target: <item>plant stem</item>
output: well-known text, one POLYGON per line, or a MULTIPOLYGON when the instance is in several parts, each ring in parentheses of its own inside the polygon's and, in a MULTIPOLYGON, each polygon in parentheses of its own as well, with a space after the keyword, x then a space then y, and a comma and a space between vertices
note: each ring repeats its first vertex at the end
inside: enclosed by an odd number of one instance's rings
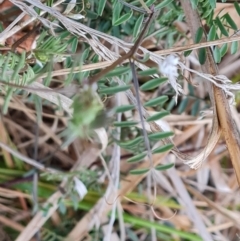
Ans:
MULTIPOLYGON (((210 86, 209 92, 214 109, 214 124, 219 124, 216 122, 219 122, 220 127, 225 139, 230 156, 236 175, 239 186, 240 186, 240 145, 239 134, 237 130, 236 125, 232 117, 230 107, 224 91, 218 87, 208 82, 210 86)), ((185 13, 186 18, 192 37, 194 37, 197 31, 202 25, 200 17, 197 11, 192 8, 190 1, 185 0, 181 0, 181 4, 185 13)), ((207 56, 205 63, 202 66, 202 70, 205 74, 218 75, 219 73, 218 69, 216 65, 210 48, 206 48, 207 56)), ((206 41, 206 35, 204 34, 201 41, 206 41)))
POLYGON ((102 78, 105 75, 116 67, 121 64, 126 60, 132 58, 132 57, 138 49, 144 37, 152 22, 154 15, 154 11, 152 11, 140 35, 135 43, 129 51, 130 52, 128 52, 119 58, 109 66, 104 69, 92 77, 91 76, 88 80, 88 84, 90 84, 90 85, 96 82, 102 78))

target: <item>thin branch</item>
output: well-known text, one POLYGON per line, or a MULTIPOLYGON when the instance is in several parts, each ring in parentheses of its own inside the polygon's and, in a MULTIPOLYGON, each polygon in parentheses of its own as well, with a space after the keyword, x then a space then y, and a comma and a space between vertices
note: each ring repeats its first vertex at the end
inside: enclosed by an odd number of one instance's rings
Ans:
POLYGON ((135 43, 128 53, 124 54, 123 56, 119 58, 109 66, 104 69, 97 74, 92 77, 89 78, 88 81, 89 84, 92 84, 96 82, 102 78, 105 75, 116 67, 121 64, 126 60, 132 57, 138 49, 143 39, 153 20, 154 15, 154 11, 152 11, 140 35, 135 43))
POLYGON ((57 173, 57 171, 51 168, 47 168, 42 164, 39 163, 34 160, 27 157, 16 151, 12 149, 8 146, 5 144, 1 142, 0 143, 0 147, 5 150, 7 151, 16 157, 28 164, 35 167, 40 170, 43 171, 51 173, 57 173))
MULTIPOLYGON (((220 124, 221 129, 225 139, 229 152, 233 166, 235 171, 239 186, 240 186, 240 143, 239 134, 232 116, 228 100, 227 101, 226 95, 222 89, 208 82, 209 86, 209 92, 211 100, 213 104, 214 109, 213 130, 211 131, 216 131, 220 124)), ((192 8, 190 1, 181 0, 181 4, 183 8, 190 30, 192 36, 196 36, 197 31, 202 25, 200 17, 197 11, 192 8)), ((219 74, 219 72, 214 60, 213 55, 210 48, 206 48, 207 56, 205 63, 201 66, 204 73, 210 74, 215 76, 219 74)), ((201 41, 206 41, 206 35, 204 35, 201 41)))

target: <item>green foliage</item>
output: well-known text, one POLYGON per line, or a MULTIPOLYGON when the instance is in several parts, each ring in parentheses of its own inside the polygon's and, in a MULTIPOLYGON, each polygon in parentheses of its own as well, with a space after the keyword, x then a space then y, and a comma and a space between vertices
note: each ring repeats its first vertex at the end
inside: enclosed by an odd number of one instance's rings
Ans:
POLYGON ((203 28, 201 27, 197 30, 195 38, 195 43, 199 43, 202 39, 203 33, 203 28))
MULTIPOLYGON (((78 137, 87 139, 95 128, 106 127, 108 133, 111 140, 130 153, 131 157, 127 159, 127 163, 138 163, 153 155, 170 151, 174 145, 164 140, 171 137, 175 134, 170 131, 151 133, 147 133, 146 140, 143 134, 141 122, 130 119, 124 114, 131 111, 140 113, 140 109, 135 102, 127 105, 113 106, 111 101, 118 93, 133 90, 135 97, 138 92, 150 94, 154 93, 153 97, 140 104, 144 108, 155 111, 154 115, 144 119, 149 125, 170 114, 174 107, 175 103, 172 92, 165 92, 159 96, 154 94, 166 87, 167 78, 160 75, 158 68, 150 68, 146 70, 137 69, 136 74, 125 63, 115 68, 98 81, 96 86, 87 86, 87 77, 96 74, 96 70, 82 70, 82 65, 93 64, 103 61, 102 57, 95 52, 86 40, 95 41, 87 32, 82 39, 69 33, 61 24, 55 29, 55 36, 45 29, 43 29, 37 41, 37 48, 30 53, 21 54, 9 52, 5 55, 0 54, 0 75, 1 81, 6 82, 2 87, 4 98, 3 112, 7 113, 9 104, 14 94, 23 90, 7 84, 11 83, 21 85, 26 85, 35 81, 44 74, 43 83, 49 86, 53 84, 51 75, 56 62, 62 62, 64 68, 69 68, 70 72, 64 76, 64 88, 71 84, 75 84, 77 94, 68 98, 73 102, 71 106, 72 116, 68 118, 67 128, 58 136, 66 138, 63 147, 67 146, 78 137), (115 114, 123 113, 121 121, 116 121, 115 115, 112 122, 107 123, 107 110, 108 106, 115 114), (132 81, 133 77, 139 78, 140 89, 133 89, 132 81), (36 62, 30 65, 28 61, 30 55, 36 62), (116 138, 115 133, 121 128, 121 136, 116 138), (149 142, 150 154, 145 142, 149 142), (158 148, 154 147, 158 142, 158 148), (117 78, 121 80, 121 85, 117 78)), ((126 1, 126 5, 120 1, 93 0, 79 3, 74 7, 74 11, 84 12, 86 19, 80 21, 92 28, 121 39, 131 36, 130 43, 136 41, 148 16, 140 11, 145 11, 139 1, 126 1)), ((149 0, 145 3, 149 7, 154 4, 159 13, 154 20, 155 24, 150 25, 147 34, 151 40, 152 35, 157 41, 156 46, 160 46, 159 41, 164 49, 173 46, 178 40, 186 37, 183 33, 179 32, 173 23, 184 20, 183 12, 178 1, 168 0, 159 1, 149 0)), ((229 14, 213 17, 213 12, 216 5, 216 0, 191 0, 192 6, 201 13, 201 18, 206 20, 210 30, 206 40, 211 41, 229 35, 229 29, 237 30, 237 26, 229 14)), ((58 182, 65 178, 68 180, 67 191, 72 206, 76 209, 81 205, 77 196, 73 189, 72 177, 77 176, 88 186, 98 178, 87 171, 87 170, 78 173, 57 173, 50 176, 41 176, 47 180, 58 182)), ((179 104, 174 110, 180 113, 190 109, 190 113, 195 116, 203 108, 207 106, 205 100, 199 99, 193 90, 189 87, 190 94, 182 98, 179 104)), ((220 47, 214 46, 213 51, 215 62, 219 63, 228 51, 228 45, 224 44, 220 47)), ((39 114, 42 110, 43 105, 50 105, 50 101, 45 101, 31 96, 26 100, 30 103, 34 103, 36 107, 38 120, 42 118, 39 114)), ((62 240, 60 236, 47 230, 44 230, 43 240, 62 240)), ((60 199, 58 204, 61 213, 66 214, 68 206, 65 199, 60 199)), ((200 240, 198 236, 179 231, 178 235, 183 238, 187 237, 191 240, 200 240)), ((199 60, 201 64, 206 62, 206 49, 202 47, 199 51, 199 60)), ((195 43, 199 43, 202 39, 204 32, 203 28, 198 28, 195 38, 195 43)), ((135 175, 147 174, 150 170, 146 168, 133 170, 129 173, 135 175)), ((172 168, 174 164, 158 165, 155 170, 162 171, 172 168)), ((231 54, 235 54, 238 50, 238 42, 232 42, 231 47, 231 54)), ((173 229, 164 230, 164 226, 155 225, 158 230, 170 233, 173 229)), ((144 63, 148 60, 150 55, 146 54, 139 62, 144 63)), ((51 206, 46 206, 42 208, 45 216, 51 206)), ((235 10, 240 14, 240 6, 234 2, 235 10)), ((48 0, 46 4, 52 6, 55 0, 48 0)), ((106 38, 101 36, 101 40, 105 45, 106 38)), ((185 56, 189 55, 191 51, 186 50, 185 56)), ((107 42, 105 47, 109 47, 107 42)))
POLYGON ((142 85, 140 89, 143 91, 151 90, 154 89, 160 85, 166 82, 168 79, 164 77, 160 78, 153 79, 149 81, 142 85))
POLYGON ((170 163, 170 164, 163 165, 159 165, 155 167, 156 170, 161 171, 169 169, 173 167, 174 165, 174 163, 170 163))

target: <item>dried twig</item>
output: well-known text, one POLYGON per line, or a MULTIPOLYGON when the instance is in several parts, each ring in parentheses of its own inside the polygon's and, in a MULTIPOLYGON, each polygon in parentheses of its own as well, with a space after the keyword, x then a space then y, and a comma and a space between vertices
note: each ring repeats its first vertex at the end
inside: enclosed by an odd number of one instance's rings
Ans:
MULTIPOLYGON (((228 101, 225 94, 223 90, 208 82, 210 89, 209 87, 209 92, 214 109, 214 114, 212 134, 211 137, 215 133, 216 136, 218 131, 220 123, 221 130, 224 136, 235 171, 239 185, 240 185, 240 145, 239 134, 236 127, 234 120, 232 118, 231 112, 228 101)), ((185 13, 186 17, 192 36, 195 36, 197 31, 202 25, 198 12, 192 8, 190 1, 180 0, 185 13)), ((210 74, 215 76, 219 74, 218 69, 214 61, 212 53, 210 48, 206 48, 207 53, 207 57, 206 62, 202 65, 202 69, 204 73, 210 74)), ((206 36, 203 36, 202 41, 206 41, 206 36)))

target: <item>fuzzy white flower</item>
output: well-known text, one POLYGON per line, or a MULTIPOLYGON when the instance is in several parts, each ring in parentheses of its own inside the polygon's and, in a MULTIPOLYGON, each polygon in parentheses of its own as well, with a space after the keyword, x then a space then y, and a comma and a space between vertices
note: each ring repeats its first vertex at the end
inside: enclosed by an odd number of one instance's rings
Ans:
POLYGON ((177 56, 173 55, 170 55, 165 58, 165 60, 160 64, 159 65, 159 69, 163 76, 167 77, 171 85, 174 89, 176 93, 175 100, 177 104, 177 98, 179 94, 183 92, 182 87, 177 83, 178 71, 177 66, 179 63, 179 59, 177 56))
POLYGON ((73 178, 75 186, 74 187, 80 198, 83 199, 86 194, 87 194, 87 190, 85 186, 82 181, 81 181, 76 177, 73 178))

